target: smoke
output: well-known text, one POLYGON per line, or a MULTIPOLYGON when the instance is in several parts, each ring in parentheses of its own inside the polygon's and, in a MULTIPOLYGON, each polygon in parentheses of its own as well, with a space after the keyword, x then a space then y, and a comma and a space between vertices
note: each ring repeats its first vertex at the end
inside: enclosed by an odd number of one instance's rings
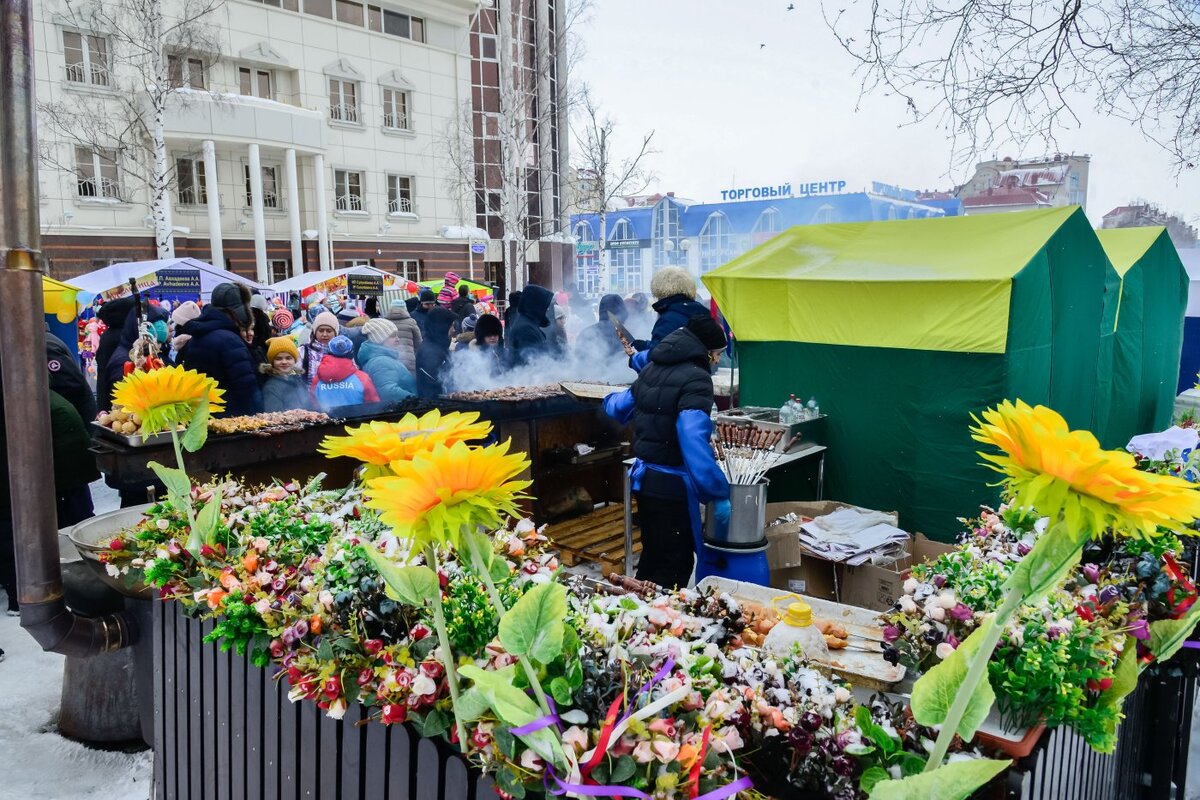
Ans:
POLYGON ((534 386, 566 381, 580 381, 630 385, 636 377, 636 373, 628 367, 628 360, 621 351, 615 356, 602 346, 587 346, 586 341, 582 346, 577 342, 570 344, 565 355, 541 356, 518 368, 509 369, 503 364, 499 366, 492 355, 477 348, 468 348, 453 352, 443 375, 443 381, 447 392, 486 390, 518 386, 534 386))

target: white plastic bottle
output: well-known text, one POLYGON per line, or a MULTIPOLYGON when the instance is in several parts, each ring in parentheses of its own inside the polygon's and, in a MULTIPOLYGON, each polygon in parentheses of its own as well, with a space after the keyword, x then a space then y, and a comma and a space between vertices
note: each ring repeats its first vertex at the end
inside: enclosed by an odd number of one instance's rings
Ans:
POLYGON ((792 420, 792 412, 791 401, 787 401, 779 408, 779 423, 785 425, 791 424, 792 420))
POLYGON ((789 598, 794 598, 795 602, 788 604, 778 622, 765 637, 763 643, 764 648, 781 654, 790 652, 792 645, 798 645, 805 658, 810 660, 828 662, 830 658, 828 647, 821 632, 814 626, 811 606, 796 594, 779 596, 772 601, 772 606, 789 598))
POLYGON ((820 414, 819 406, 814 396, 809 399, 806 405, 807 413, 809 418, 817 418, 820 414))

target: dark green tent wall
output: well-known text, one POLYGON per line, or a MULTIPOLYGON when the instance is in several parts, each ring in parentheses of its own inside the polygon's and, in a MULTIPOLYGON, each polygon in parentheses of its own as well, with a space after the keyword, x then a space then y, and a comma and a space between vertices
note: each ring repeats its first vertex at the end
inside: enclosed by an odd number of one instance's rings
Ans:
POLYGON ((1077 207, 1003 215, 822 226, 798 226, 703 277, 738 337, 742 405, 778 406, 791 394, 816 397, 828 416, 826 473, 827 497, 872 508, 899 511, 903 527, 949 541, 962 527, 956 520, 997 499, 996 474, 982 467, 969 431, 972 416, 1006 398, 1046 404, 1063 414, 1073 428, 1093 428, 1102 407, 1097 390, 1112 361, 1101 362, 1101 331, 1106 321, 1105 292, 1118 286, 1111 267, 1085 216, 1077 207), (830 298, 839 298, 838 319, 830 323, 830 298), (994 285, 1004 297, 996 298, 985 286, 994 285), (821 326, 805 326, 810 318, 821 319, 821 326), (974 302, 956 303, 957 296, 975 298, 974 302), (889 329, 876 324, 886 316, 889 329))
POLYGON ((1170 424, 1175 396, 1189 281, 1185 269, 1164 227, 1105 229, 1096 232, 1121 281, 1112 357, 1112 381, 1108 414, 1099 436, 1106 447, 1121 448, 1136 434, 1165 429, 1170 424))

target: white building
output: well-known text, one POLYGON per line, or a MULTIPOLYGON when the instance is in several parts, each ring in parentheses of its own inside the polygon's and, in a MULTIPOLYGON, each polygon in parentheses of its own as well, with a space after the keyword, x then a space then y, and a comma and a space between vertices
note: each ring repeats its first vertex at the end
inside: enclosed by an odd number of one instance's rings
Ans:
POLYGON ((1090 155, 1056 154, 1040 158, 1015 160, 1010 157, 982 162, 977 165, 974 175, 957 192, 965 215, 1031 210, 1079 204, 1086 212, 1090 155))
MULTIPOLYGON (((437 277, 449 269, 468 270, 469 242, 441 238, 441 227, 474 224, 472 197, 451 197, 442 142, 447 127, 471 96, 469 32, 478 4, 472 0, 415 0, 398 5, 378 0, 208 0, 215 8, 200 19, 211 31, 214 52, 174 49, 168 36, 163 48, 175 84, 163 122, 172 181, 170 209, 176 255, 198 257, 269 283, 303 271, 366 262, 419 279, 437 277)), ((52 120, 79 109, 72 125, 101 142, 112 122, 89 126, 89 119, 117 119, 138 78, 122 36, 70 9, 62 0, 36 1, 35 42, 40 145, 43 151, 41 212, 44 248, 54 275, 68 277, 111 262, 156 257, 150 188, 139 176, 152 159, 146 146, 119 153, 106 147, 89 148, 52 120)), ((164 0, 165 13, 180 15, 183 0, 164 0)), ((130 0, 105 0, 104 8, 138 5, 130 0)))

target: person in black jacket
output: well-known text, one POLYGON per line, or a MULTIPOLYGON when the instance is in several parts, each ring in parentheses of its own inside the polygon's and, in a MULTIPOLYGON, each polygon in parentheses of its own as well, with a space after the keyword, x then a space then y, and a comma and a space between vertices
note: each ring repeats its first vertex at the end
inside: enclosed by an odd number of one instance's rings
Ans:
POLYGON ((421 289, 418 299, 419 305, 415 310, 411 311, 411 316, 417 323, 421 330, 423 337, 427 337, 426 324, 429 314, 436 306, 436 296, 433 291, 426 287, 421 289))
POLYGON ((457 297, 451 301, 449 308, 458 318, 462 319, 474 312, 475 303, 465 282, 459 282, 457 286, 457 297))
POLYGON ((251 324, 250 293, 247 287, 223 282, 214 288, 210 303, 204 307, 200 317, 183 326, 183 332, 192 337, 183 354, 183 366, 203 373, 214 379, 224 392, 225 410, 220 416, 235 416, 255 414, 262 411, 262 398, 258 380, 257 367, 242 333, 251 324))
POLYGON ((609 294, 602 297, 599 304, 599 321, 581 331, 576 341, 576 350, 586 358, 598 358, 606 360, 623 358, 623 345, 617 332, 609 317, 610 312, 621 322, 625 321, 627 314, 625 302, 621 296, 616 294, 609 294))
POLYGON ((519 310, 513 318, 505 335, 506 351, 513 366, 523 366, 538 356, 549 352, 551 348, 550 331, 553 295, 548 289, 534 284, 529 284, 522 290, 519 310))
POLYGON ((709 315, 709 310, 695 300, 697 289, 695 281, 687 271, 680 267, 664 267, 652 277, 651 291, 657 301, 652 306, 658 315, 649 341, 639 340, 631 344, 637 353, 632 356, 629 366, 638 371, 645 365, 650 352, 672 332, 686 325, 691 318, 700 315, 709 315))
POLYGON ((109 411, 112 405, 111 400, 112 381, 108 378, 107 367, 109 361, 119 345, 126 320, 136 303, 132 297, 123 297, 104 304, 99 308, 97 315, 107 328, 100 336, 95 355, 97 374, 96 398, 99 411, 109 411))
POLYGON ((514 319, 518 311, 522 296, 522 291, 514 291, 509 293, 507 303, 503 315, 503 322, 506 328, 509 326, 514 319))
POLYGON ((79 364, 66 344, 47 329, 46 334, 46 360, 51 390, 58 393, 72 405, 86 424, 96 419, 98 413, 96 400, 79 364))
POLYGON ((701 541, 699 505, 713 501, 717 520, 727 525, 730 517, 729 484, 711 452, 713 389, 710 371, 727 344, 723 329, 707 315, 698 315, 668 336, 650 353, 649 362, 629 389, 606 396, 604 403, 607 414, 623 424, 633 421, 635 462, 629 474, 637 497, 643 548, 636 576, 668 588, 687 585, 701 541))
POLYGON ((436 398, 443 395, 442 372, 450 356, 450 331, 456 318, 452 312, 443 308, 434 308, 427 313, 425 334, 416 354, 416 367, 417 395, 423 398, 436 398))
MULTIPOLYGON (((121 330, 120 339, 105 365, 97 364, 98 374, 100 369, 104 369, 110 388, 122 380, 126 373, 126 366, 131 360, 131 351, 142 335, 136 308, 132 308, 129 313, 121 330)), ((154 333, 156 337, 159 330, 166 332, 167 313, 161 307, 144 303, 143 308, 146 321, 155 327, 154 333)), ((159 354, 160 361, 166 359, 165 340, 160 343, 159 354)))

